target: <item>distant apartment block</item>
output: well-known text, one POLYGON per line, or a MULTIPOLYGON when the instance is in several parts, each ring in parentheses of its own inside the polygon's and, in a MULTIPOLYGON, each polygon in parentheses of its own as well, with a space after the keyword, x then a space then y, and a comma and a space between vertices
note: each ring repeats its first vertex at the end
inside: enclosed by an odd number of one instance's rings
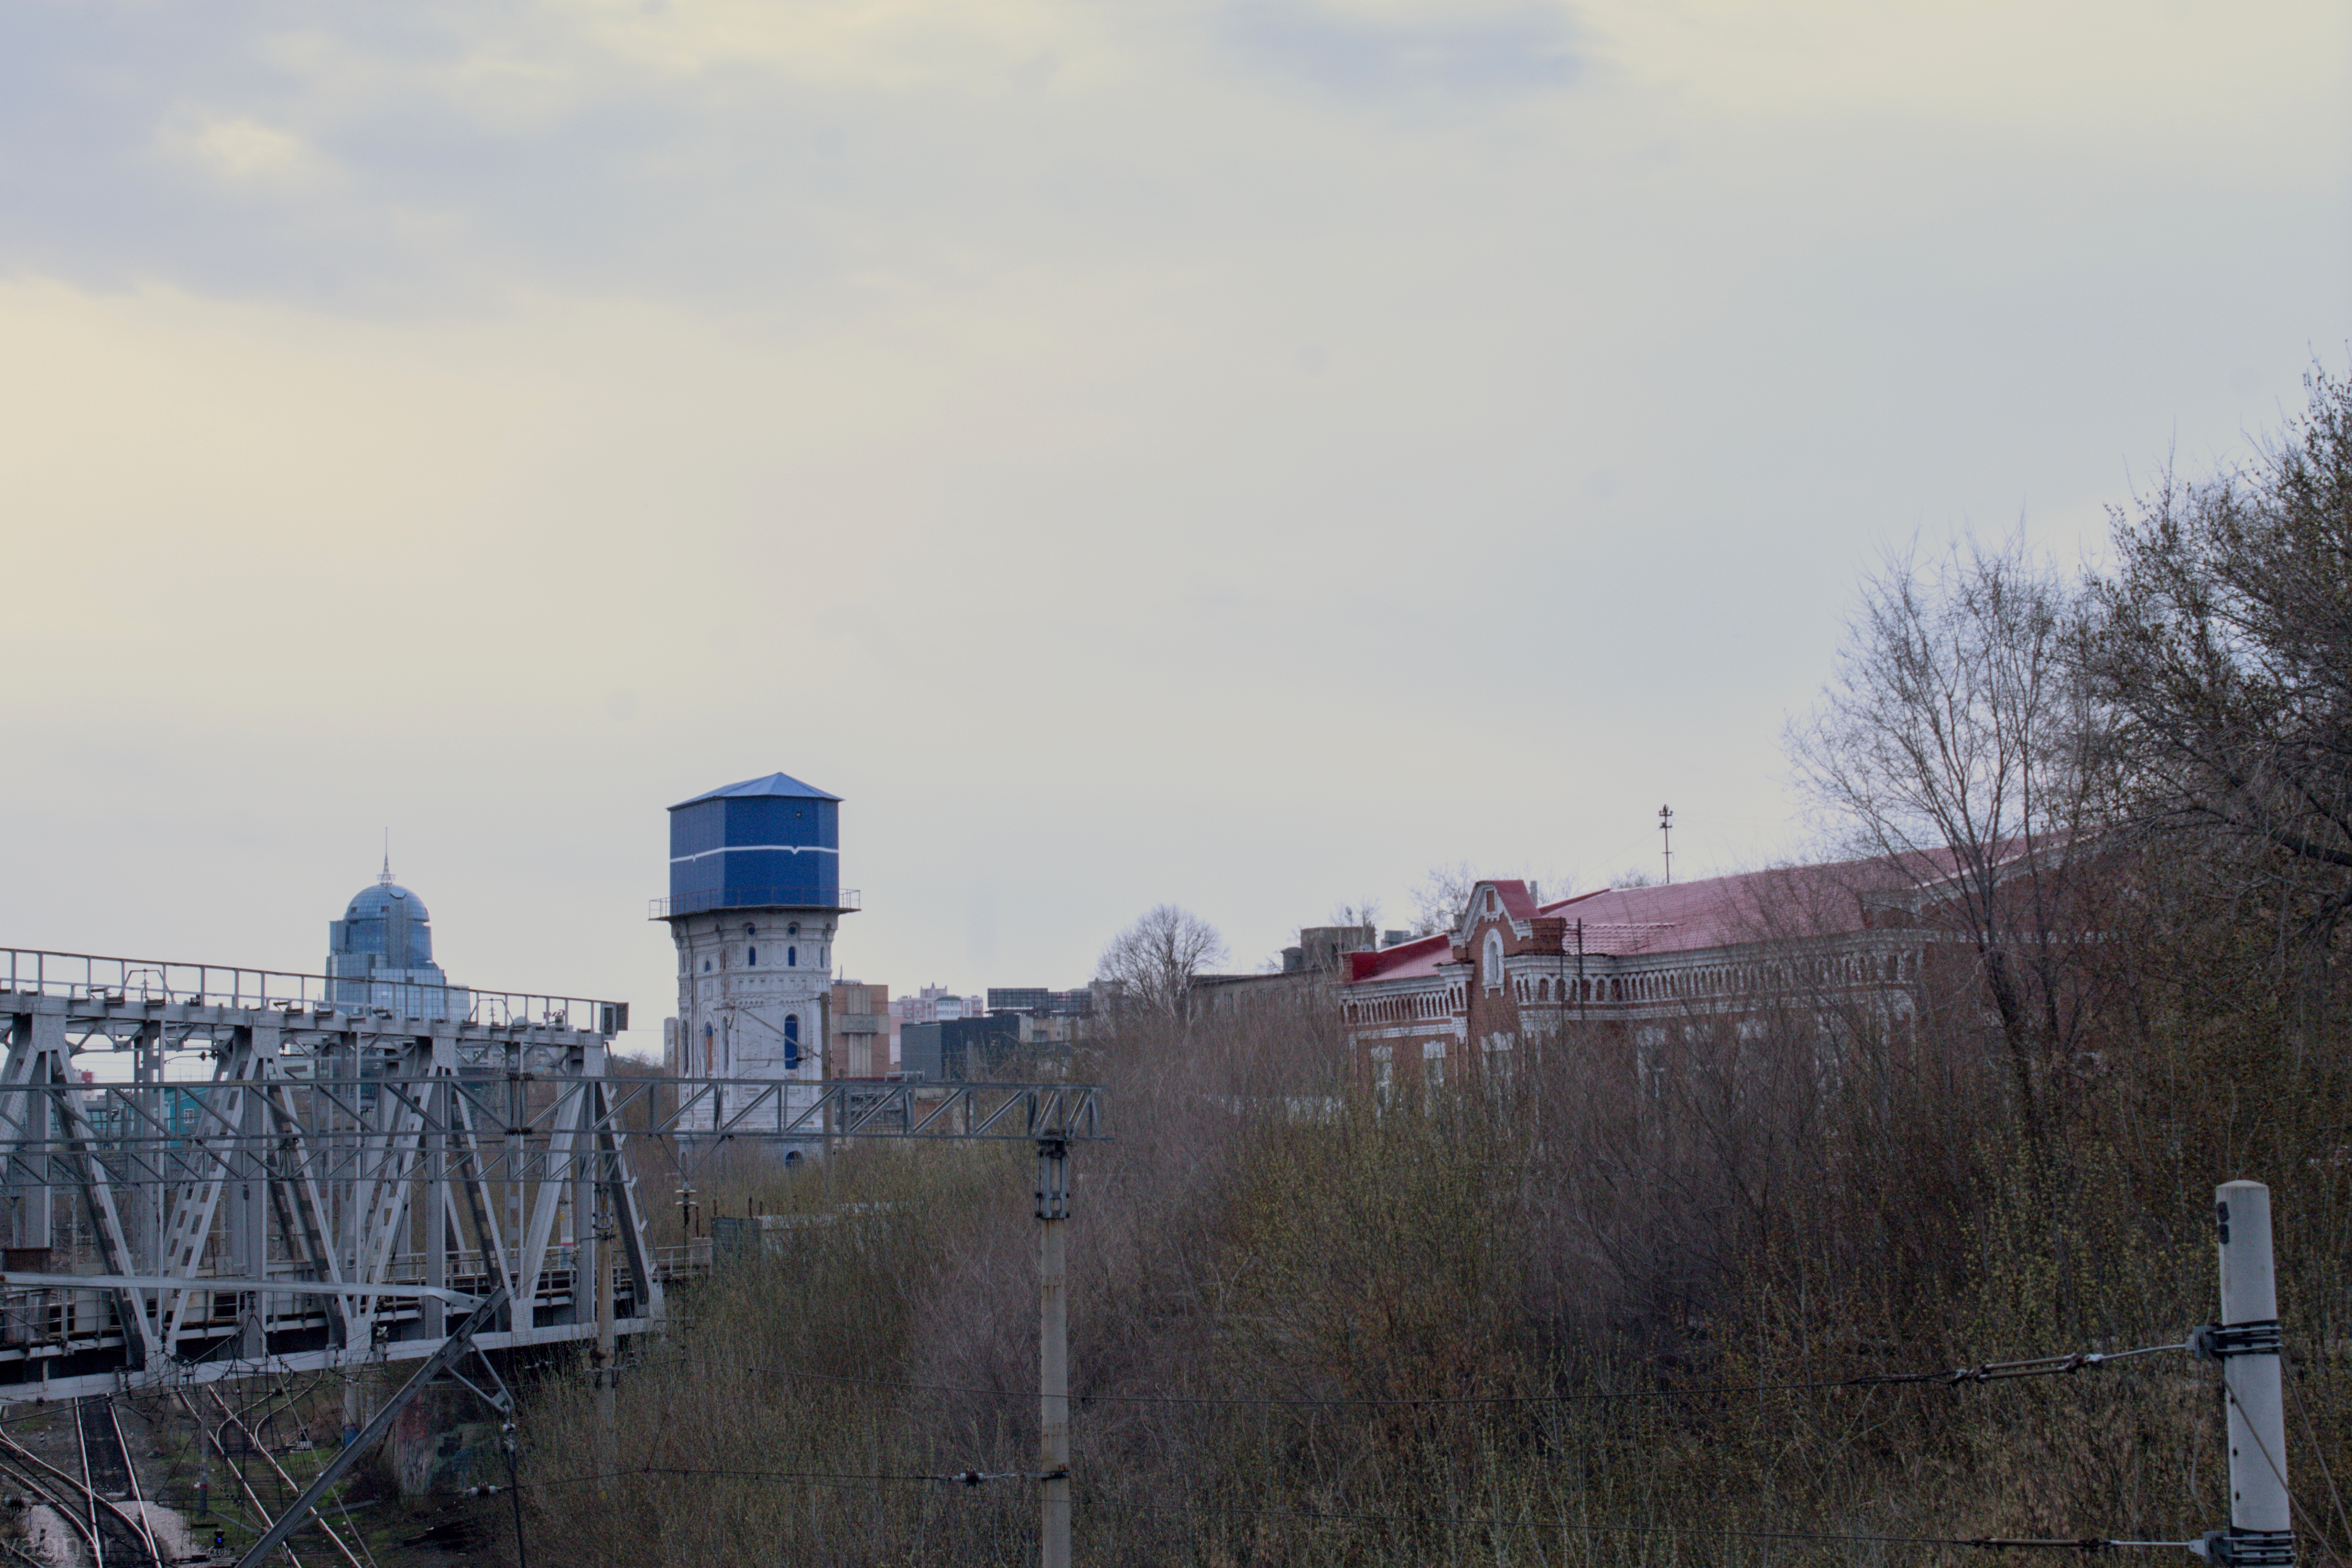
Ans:
POLYGON ((901 1025, 899 1070, 928 1082, 964 1082, 983 1080, 995 1075, 1014 1058, 1024 1044, 1024 1016, 1004 1014, 901 1025))
POLYGON ((960 995, 938 985, 926 985, 912 996, 902 996, 889 1003, 889 1016, 900 1025, 947 1022, 984 1016, 988 1009, 982 998, 976 995, 960 995))
POLYGON ((991 987, 986 994, 986 1005, 989 1014, 1013 1013, 1038 1018, 1084 1018, 1093 1016, 1096 995, 1091 988, 1057 992, 1041 987, 991 987))

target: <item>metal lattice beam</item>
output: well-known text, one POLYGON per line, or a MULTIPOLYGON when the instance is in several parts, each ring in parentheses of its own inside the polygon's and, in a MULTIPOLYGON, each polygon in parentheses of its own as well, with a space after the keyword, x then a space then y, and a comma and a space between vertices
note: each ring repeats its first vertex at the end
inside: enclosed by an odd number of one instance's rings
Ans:
POLYGON ((1104 1138, 1103 1090, 1091 1085, 613 1078, 607 1050, 626 1010, 610 1003, 516 993, 403 987, 425 1016, 352 1004, 349 982, 273 972, 0 949, 0 1402, 226 1376, 265 1357, 279 1367, 322 1367, 431 1354, 455 1306, 503 1291, 500 1325, 478 1336, 486 1348, 587 1340, 597 1333, 593 1281, 613 1279, 616 1331, 641 1332, 659 1321, 671 1260, 648 1243, 629 1143, 656 1139, 685 1170, 731 1142, 810 1148, 848 1139, 1087 1142, 1104 1138), (82 1083, 79 1063, 131 1057, 131 1080, 82 1083), (171 1079, 170 1064, 201 1051, 210 1071, 204 1081, 171 1079))

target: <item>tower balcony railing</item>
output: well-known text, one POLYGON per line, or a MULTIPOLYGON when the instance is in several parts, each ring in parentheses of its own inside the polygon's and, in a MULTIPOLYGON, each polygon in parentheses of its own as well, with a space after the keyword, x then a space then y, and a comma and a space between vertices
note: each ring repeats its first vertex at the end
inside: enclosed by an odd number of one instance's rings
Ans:
POLYGON ((785 908, 845 913, 862 910, 861 891, 853 889, 813 889, 804 886, 794 888, 733 888, 707 890, 649 900, 649 921, 662 921, 719 909, 753 908, 785 908))

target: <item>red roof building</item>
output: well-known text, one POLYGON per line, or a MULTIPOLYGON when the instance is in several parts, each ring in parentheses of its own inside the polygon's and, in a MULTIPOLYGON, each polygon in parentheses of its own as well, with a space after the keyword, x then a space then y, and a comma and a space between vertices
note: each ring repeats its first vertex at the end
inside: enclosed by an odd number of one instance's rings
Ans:
POLYGON ((1784 1006, 1794 998, 1817 1011, 1825 997, 1903 1029, 1914 1015, 1939 933, 1921 913, 1948 896, 1949 865, 1864 861, 1789 868, 1680 883, 1598 890, 1540 905, 1522 880, 1478 882, 1455 929, 1375 952, 1350 952, 1339 996, 1350 1044, 1379 1088, 1413 1080, 1431 1087, 1509 1068, 1514 1052, 1581 1026, 1609 1026, 1638 1048, 1664 1045, 1675 1030, 1784 1006))

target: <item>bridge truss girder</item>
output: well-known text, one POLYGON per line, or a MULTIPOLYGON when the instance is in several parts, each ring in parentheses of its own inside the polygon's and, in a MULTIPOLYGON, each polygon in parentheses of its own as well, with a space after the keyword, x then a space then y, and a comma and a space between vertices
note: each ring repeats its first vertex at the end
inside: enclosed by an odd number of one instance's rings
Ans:
MULTIPOLYGON (((474 1016, 425 1019, 333 1005, 310 978, 238 973, 245 993, 316 990, 295 999, 204 996, 117 984, 61 981, 0 994, 0 1240, 11 1246, 0 1283, 0 1403, 212 1379, 269 1365, 293 1370, 429 1355, 446 1334, 451 1304, 506 1288, 509 1304, 477 1342, 488 1349, 593 1339, 600 1235, 615 1248, 615 1332, 646 1332, 662 1317, 664 1268, 648 1244, 629 1142, 662 1139, 685 1172, 732 1142, 805 1147, 847 1138, 1080 1142, 1102 1138, 1102 1092, 1094 1086, 615 1078, 606 1075, 609 1029, 626 1015, 611 1004, 467 993, 474 1016), (129 1051, 135 1060, 131 1082, 82 1083, 76 1058, 129 1051), (209 1051, 208 1081, 165 1081, 167 1054, 209 1051), (50 1268, 61 1221, 79 1244, 68 1268, 50 1268), (323 1288, 280 1292, 226 1288, 267 1278, 323 1288), (107 1277, 83 1289, 46 1282, 59 1273, 107 1277)), ((12 975, 36 966, 7 953, 12 975)))
POLYGON ((570 1023, 615 1016, 597 1006, 534 1023, 395 1017, 325 1004, 241 1005, 110 988, 55 987, 0 994, 7 1051, 0 1070, 0 1237, 17 1273, 105 1275, 117 1283, 82 1288, 0 1280, 0 1402, 195 1380, 258 1365, 320 1367, 429 1353, 444 1335, 449 1303, 506 1285, 514 1292, 486 1348, 591 1338, 596 1322, 579 1282, 597 1276, 598 1226, 584 1217, 605 1209, 629 1300, 622 1331, 642 1331, 660 1318, 663 1289, 605 1086, 607 1036, 570 1023), (490 1075, 530 1088, 531 1114, 513 1134, 499 1121, 487 1159, 478 1080, 490 1075), (131 1083, 83 1083, 77 1060, 128 1050, 135 1060, 131 1083), (326 1293, 230 1289, 209 1283, 224 1278, 383 1288, 326 1293), (166 1081, 168 1053, 209 1052, 209 1081, 166 1081))

